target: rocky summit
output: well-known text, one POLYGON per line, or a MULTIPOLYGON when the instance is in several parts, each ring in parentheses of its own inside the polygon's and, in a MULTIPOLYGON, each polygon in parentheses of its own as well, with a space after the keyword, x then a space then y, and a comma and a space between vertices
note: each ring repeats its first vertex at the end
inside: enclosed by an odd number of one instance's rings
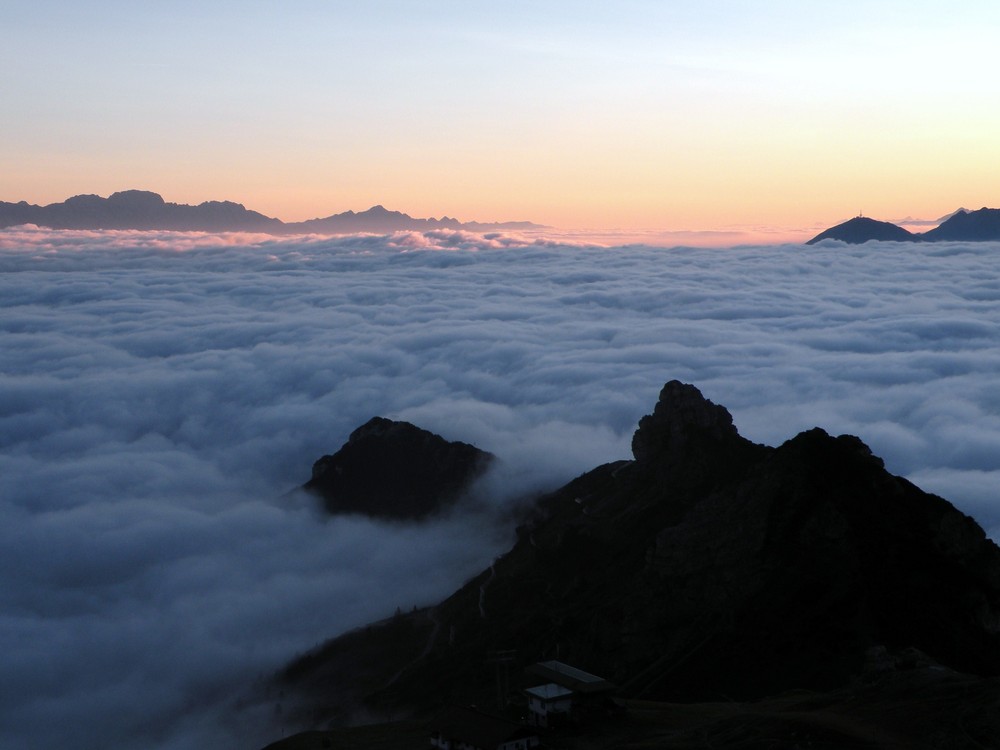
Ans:
POLYGON ((298 700, 299 717, 306 722, 343 721, 356 708, 421 715, 448 701, 488 701, 498 690, 491 653, 514 654, 511 668, 555 658, 615 682, 621 698, 680 701, 751 700, 791 690, 837 691, 873 678, 872 662, 934 664, 935 674, 964 674, 974 681, 1000 675, 1000 550, 974 521, 943 500, 892 474, 859 438, 811 429, 776 447, 758 445, 740 436, 727 409, 704 398, 694 385, 667 382, 652 413, 641 420, 633 441, 634 459, 602 465, 539 500, 512 549, 447 599, 430 608, 404 614, 334 639, 289 666, 280 676, 281 689, 298 700))
POLYGON ((827 229, 806 242, 808 246, 827 239, 837 240, 851 244, 859 244, 870 241, 894 241, 903 242, 920 240, 920 235, 914 235, 905 229, 889 222, 879 221, 867 217, 859 216, 827 229))
POLYGON ((302 487, 308 492, 319 495, 330 513, 355 513, 383 519, 420 519, 443 512, 453 504, 485 470, 493 459, 492 455, 466 443, 452 442, 409 423, 374 417, 351 433, 347 442, 335 454, 322 457, 313 466, 311 479, 302 487))

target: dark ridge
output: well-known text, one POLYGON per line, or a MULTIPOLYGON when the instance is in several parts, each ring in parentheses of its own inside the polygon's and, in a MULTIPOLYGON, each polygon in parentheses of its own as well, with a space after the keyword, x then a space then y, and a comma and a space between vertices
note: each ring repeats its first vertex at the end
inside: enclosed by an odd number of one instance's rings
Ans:
POLYGON ((834 437, 818 428, 801 433, 777 448, 754 444, 738 434, 726 409, 704 398, 695 386, 667 382, 652 413, 641 420, 633 441, 635 459, 598 467, 542 499, 512 549, 442 603, 333 640, 289 666, 279 682, 304 715, 336 721, 357 708, 424 714, 445 702, 490 702, 497 691, 489 653, 515 650, 516 667, 556 658, 616 683, 625 698, 678 701, 757 699, 789 690, 845 690, 864 678, 872 654, 918 654, 945 674, 1000 675, 1000 550, 974 521, 943 500, 890 473, 857 436, 834 437))
POLYGON ((44 206, 32 205, 25 202, 13 203, 0 202, 0 228, 28 224, 58 229, 122 229, 223 232, 244 231, 274 234, 314 233, 323 234, 343 234, 360 232, 387 233, 406 230, 463 229, 475 231, 539 229, 543 227, 529 222, 507 222, 486 224, 477 222, 463 222, 447 217, 439 219, 418 219, 397 211, 389 211, 379 204, 359 214, 351 211, 301 222, 286 223, 245 208, 242 204, 226 201, 206 201, 196 206, 166 202, 157 193, 139 190, 128 190, 114 193, 106 199, 96 195, 78 195, 61 202, 44 206))
POLYGON ((1000 240, 1000 209, 984 208, 974 211, 961 211, 956 213, 936 228, 928 231, 921 236, 924 241, 985 241, 1000 240))
POLYGON ((319 495, 330 513, 357 513, 377 518, 416 520, 441 513, 452 505, 486 469, 494 459, 492 455, 466 443, 450 442, 439 436, 408 423, 375 417, 351 433, 348 441, 335 454, 322 457, 313 466, 312 477, 304 486, 305 490, 319 495))
POLYGON ((822 232, 806 243, 812 245, 827 238, 853 244, 859 244, 870 241, 932 242, 947 241, 1000 241, 1000 209, 982 208, 976 211, 961 209, 945 217, 940 225, 922 234, 913 234, 894 224, 859 216, 822 232))
POLYGON ((917 240, 919 236, 913 234, 899 226, 888 222, 879 221, 866 217, 858 216, 824 231, 809 240, 806 244, 811 245, 826 239, 831 239, 854 244, 859 244, 873 240, 882 241, 895 241, 904 242, 917 240))

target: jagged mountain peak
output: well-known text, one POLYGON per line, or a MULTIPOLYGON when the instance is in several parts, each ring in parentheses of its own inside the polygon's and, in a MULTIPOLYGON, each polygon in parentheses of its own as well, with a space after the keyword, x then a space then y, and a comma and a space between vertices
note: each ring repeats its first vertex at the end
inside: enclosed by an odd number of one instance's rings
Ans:
POLYGON ((355 444, 368 438, 381 438, 391 431, 402 432, 421 429, 409 423, 391 420, 383 417, 376 416, 371 419, 351 432, 348 439, 348 444, 355 444))
POLYGON ((695 434, 716 441, 738 438, 738 433, 728 410, 705 398, 695 386, 672 380, 664 385, 652 413, 641 418, 632 440, 632 452, 637 461, 646 461, 673 449, 681 449, 695 434))
POLYGON ((922 235, 923 239, 927 241, 988 241, 1000 239, 1000 209, 994 209, 984 207, 974 211, 959 211, 938 226, 922 235))
MULTIPOLYGON (((494 649, 513 649, 525 663, 558 658, 615 681, 627 697, 678 700, 760 697, 791 689, 829 690, 850 684, 862 673, 871 648, 917 649, 950 669, 984 675, 1000 675, 1000 552, 975 522, 945 501, 890 473, 860 438, 812 428, 771 449, 739 437, 729 411, 707 399, 693 386, 672 380, 664 386, 653 412, 641 420, 633 441, 636 460, 599 466, 538 501, 536 517, 521 528, 515 547, 439 605, 335 640, 288 668, 283 685, 315 707, 361 701, 426 709, 439 695, 488 695, 496 689, 489 671, 480 668, 494 649), (367 686, 360 690, 341 675, 365 673, 367 686), (399 655, 403 632, 412 644, 399 655)), ((373 420, 357 438, 384 435, 392 426, 373 420)))

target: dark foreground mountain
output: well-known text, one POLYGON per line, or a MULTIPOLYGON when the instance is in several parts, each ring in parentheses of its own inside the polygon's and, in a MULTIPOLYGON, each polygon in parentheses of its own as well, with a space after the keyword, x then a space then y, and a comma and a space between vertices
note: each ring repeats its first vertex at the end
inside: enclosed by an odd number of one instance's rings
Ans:
POLYGON ((167 202, 154 191, 128 190, 114 193, 106 199, 96 195, 77 195, 63 202, 40 206, 21 201, 17 203, 0 202, 0 228, 26 224, 32 224, 57 229, 119 229, 223 232, 238 231, 280 234, 314 233, 318 234, 383 233, 408 230, 461 229, 472 231, 523 230, 542 228, 530 222, 508 222, 498 223, 462 222, 449 217, 421 219, 377 205, 363 212, 350 211, 308 221, 287 223, 247 209, 243 205, 227 201, 208 201, 195 206, 167 202))
POLYGON ((939 226, 920 234, 913 234, 905 229, 894 224, 859 216, 822 232, 805 243, 811 245, 826 239, 832 239, 854 244, 861 244, 868 241, 904 241, 925 242, 950 241, 993 241, 1000 240, 1000 209, 982 208, 976 211, 958 210, 945 219, 939 226))
MULTIPOLYGON (((1000 713, 996 710, 1000 679, 986 679, 953 673, 935 666, 914 664, 837 690, 822 692, 795 691, 751 702, 672 703, 641 700, 620 700, 626 711, 613 721, 544 735, 544 747, 560 750, 604 750, 611 747, 632 750, 932 750, 977 750, 996 748, 1000 730, 1000 713)), ((389 722, 307 731, 270 744, 264 750, 406 750, 428 746, 428 738, 439 729, 435 716, 389 722)))
MULTIPOLYGON (((349 720, 360 710, 379 716, 428 715, 443 702, 496 702, 496 654, 506 652, 514 689, 521 666, 554 657, 614 681, 624 699, 687 702, 761 699, 791 690, 819 691, 813 701, 848 701, 842 692, 899 672, 908 659, 928 679, 949 675, 987 693, 990 706, 1000 699, 995 676, 1000 674, 1000 552, 976 523, 945 501, 890 473, 856 436, 834 437, 817 428, 800 434, 774 449, 740 437, 727 410, 703 398, 697 388, 674 381, 665 385, 653 413, 642 419, 632 441, 634 460, 602 465, 542 499, 511 550, 447 599, 433 607, 398 616, 336 638, 288 666, 278 679, 294 720, 316 725, 349 720)), ((897 681, 889 698, 898 711, 922 711, 918 702, 905 709, 906 691, 897 681)))
POLYGON ((491 454, 463 442, 450 442, 439 436, 408 423, 376 417, 351 433, 347 442, 335 454, 322 457, 313 465, 312 478, 302 488, 321 497, 327 510, 332 513, 357 513, 376 518, 414 520, 441 513, 451 506, 488 467, 494 458, 491 454))

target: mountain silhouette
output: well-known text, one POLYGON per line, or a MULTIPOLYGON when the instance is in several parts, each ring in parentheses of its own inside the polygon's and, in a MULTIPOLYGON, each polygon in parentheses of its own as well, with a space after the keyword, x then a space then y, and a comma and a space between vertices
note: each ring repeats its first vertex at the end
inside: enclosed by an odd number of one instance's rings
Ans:
POLYGON ((974 211, 960 209, 944 218, 940 225, 924 233, 914 234, 892 223, 879 221, 860 216, 825 230, 805 243, 815 244, 825 239, 832 239, 854 244, 860 244, 870 241, 901 241, 924 242, 951 241, 1000 241, 1000 209, 984 208, 974 211))
POLYGON ((826 239, 832 239, 854 244, 860 244, 871 240, 886 241, 914 241, 917 237, 905 229, 889 222, 878 221, 867 217, 859 216, 823 231, 805 243, 811 245, 826 239))
POLYGON ((773 448, 740 437, 727 410, 703 397, 696 387, 673 380, 664 386, 653 412, 640 421, 632 441, 634 459, 602 465, 540 499, 510 551, 444 601, 337 637, 287 666, 276 683, 302 721, 345 721, 357 710, 423 715, 446 702, 484 703, 496 695, 496 676, 488 661, 498 650, 517 655, 515 667, 555 658, 615 682, 624 698, 664 701, 753 700, 790 690, 847 691, 876 672, 908 663, 929 665, 927 676, 969 674, 970 685, 988 685, 995 702, 1000 662, 1000 550, 974 521, 943 500, 890 473, 859 438, 810 429, 773 448))
POLYGON ((494 459, 492 455, 466 443, 450 442, 439 436, 408 423, 375 417, 351 433, 348 440, 335 454, 322 457, 313 465, 312 478, 302 487, 308 492, 318 495, 330 513, 356 513, 375 518, 420 519, 443 512, 467 491, 471 482, 481 475, 494 459))
POLYGON ((375 232, 387 232, 417 229, 434 229, 439 228, 458 229, 463 227, 460 221, 446 217, 439 219, 415 219, 404 213, 388 210, 379 204, 365 211, 358 213, 349 211, 324 218, 320 218, 299 222, 294 225, 297 231, 308 233, 375 232))
POLYGON ((959 211, 937 227, 924 233, 921 238, 925 241, 987 241, 1000 239, 1000 209, 992 209, 984 207, 976 211, 959 211))
POLYGON ((285 222, 245 208, 242 204, 226 201, 208 201, 195 206, 167 202, 157 193, 139 190, 128 190, 114 193, 106 199, 96 195, 78 195, 59 203, 41 206, 21 202, 15 203, 0 202, 0 228, 28 224, 58 229, 123 229, 220 232, 235 231, 256 232, 281 235, 302 233, 341 234, 365 232, 382 233, 410 230, 423 231, 435 229, 463 229, 471 231, 522 230, 542 228, 530 222, 505 222, 497 223, 463 222, 447 217, 439 219, 418 219, 397 211, 390 211, 379 205, 359 213, 351 211, 301 222, 285 222))

